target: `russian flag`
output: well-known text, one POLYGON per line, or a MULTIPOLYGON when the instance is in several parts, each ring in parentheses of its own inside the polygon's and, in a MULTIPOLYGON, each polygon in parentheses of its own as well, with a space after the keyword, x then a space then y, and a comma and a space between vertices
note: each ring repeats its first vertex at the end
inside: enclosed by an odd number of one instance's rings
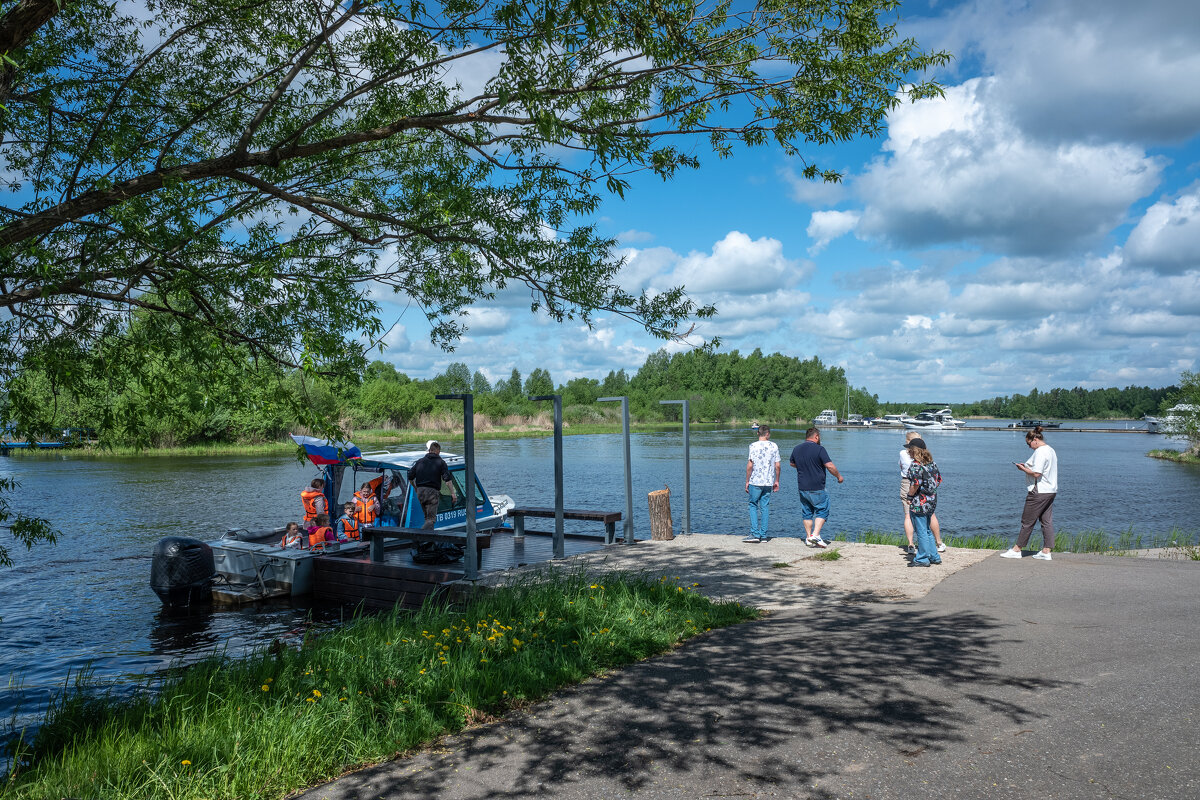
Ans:
POLYGON ((361 450, 351 442, 332 442, 328 440, 305 436, 290 435, 292 439, 302 448, 309 459, 314 465, 321 466, 343 463, 348 459, 361 458, 361 450))

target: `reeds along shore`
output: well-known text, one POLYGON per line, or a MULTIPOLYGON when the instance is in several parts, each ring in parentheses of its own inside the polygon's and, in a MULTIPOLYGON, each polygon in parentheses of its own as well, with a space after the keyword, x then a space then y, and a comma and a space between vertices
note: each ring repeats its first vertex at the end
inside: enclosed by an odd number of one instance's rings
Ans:
POLYGON ((115 699, 81 682, 64 690, 31 740, 17 739, 9 776, 0 778, 0 798, 102 797, 115 800, 227 798, 241 800, 276 798, 332 778, 355 766, 385 760, 470 724, 486 721, 592 675, 666 651, 689 636, 756 617, 758 612, 734 603, 714 603, 676 580, 611 575, 598 582, 581 573, 549 570, 517 586, 480 592, 458 606, 427 606, 417 613, 399 612, 357 619, 290 648, 277 643, 246 658, 214 657, 180 670, 129 699, 115 699))

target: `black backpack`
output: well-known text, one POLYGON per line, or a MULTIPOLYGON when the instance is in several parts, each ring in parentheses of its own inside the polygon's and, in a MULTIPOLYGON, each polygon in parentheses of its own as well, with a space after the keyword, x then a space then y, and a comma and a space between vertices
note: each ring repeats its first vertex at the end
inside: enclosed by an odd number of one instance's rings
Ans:
POLYGON ((465 547, 447 542, 425 542, 414 544, 412 558, 414 563, 432 565, 453 563, 461 560, 465 554, 465 547))

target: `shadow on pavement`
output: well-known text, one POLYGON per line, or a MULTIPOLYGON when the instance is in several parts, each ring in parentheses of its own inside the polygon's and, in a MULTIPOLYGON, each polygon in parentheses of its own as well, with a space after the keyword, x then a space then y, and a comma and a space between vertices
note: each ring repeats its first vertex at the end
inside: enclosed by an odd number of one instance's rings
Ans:
MULTIPOLYGON (((1038 711, 1012 700, 1017 680, 999 673, 1000 621, 978 613, 942 614, 901 604, 842 605, 832 593, 811 612, 789 612, 705 635, 670 654, 558 694, 527 712, 447 740, 431 751, 358 773, 311 792, 311 797, 431 797, 470 798, 515 796, 600 797, 657 788, 675 795, 730 795, 803 787, 808 796, 823 796, 811 784, 828 773, 821 765, 829 742, 870 742, 874 751, 893 749, 896 759, 937 751, 962 740, 970 719, 979 714, 999 714, 1015 725, 1038 719, 1038 711)), ((1064 683, 1020 677, 1021 688, 1049 690, 1064 683)))

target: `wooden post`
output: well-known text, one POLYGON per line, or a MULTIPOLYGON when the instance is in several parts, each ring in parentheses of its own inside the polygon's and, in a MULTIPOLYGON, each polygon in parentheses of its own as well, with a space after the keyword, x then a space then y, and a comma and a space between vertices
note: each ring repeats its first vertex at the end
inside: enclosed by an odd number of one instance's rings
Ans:
POLYGON ((670 490, 668 486, 662 490, 652 491, 648 495, 651 536, 651 540, 668 541, 674 538, 670 506, 670 490))

